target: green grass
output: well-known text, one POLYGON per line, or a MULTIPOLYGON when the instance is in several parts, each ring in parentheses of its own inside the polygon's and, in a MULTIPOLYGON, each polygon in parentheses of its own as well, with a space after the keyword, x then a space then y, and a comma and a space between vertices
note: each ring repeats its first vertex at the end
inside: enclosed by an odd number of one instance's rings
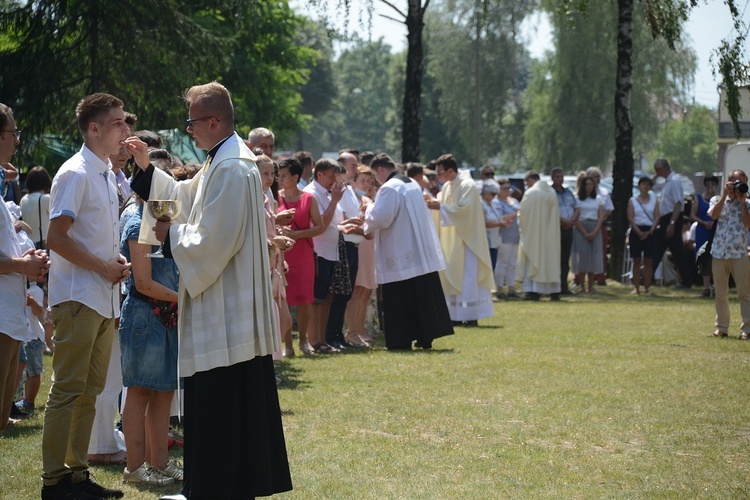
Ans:
MULTIPOLYGON (((437 340, 431 352, 389 353, 381 347, 365 352, 329 356, 299 357, 281 363, 285 383, 279 391, 295 490, 279 497, 298 498, 401 498, 405 499, 462 498, 750 498, 750 425, 748 421, 750 342, 738 342, 739 309, 733 299, 730 339, 706 338, 713 329, 713 301, 697 298, 697 289, 688 293, 655 287, 658 297, 634 297, 616 283, 591 296, 572 297, 561 303, 502 302, 495 305, 496 315, 478 328, 459 328, 454 336, 437 340)), ((41 419, 33 419, 7 432, 0 442, 0 498, 38 498, 41 419)), ((121 484, 121 467, 92 467, 97 480, 112 487, 121 484)), ((138 490, 126 485, 127 498, 155 498, 160 490, 138 490)))

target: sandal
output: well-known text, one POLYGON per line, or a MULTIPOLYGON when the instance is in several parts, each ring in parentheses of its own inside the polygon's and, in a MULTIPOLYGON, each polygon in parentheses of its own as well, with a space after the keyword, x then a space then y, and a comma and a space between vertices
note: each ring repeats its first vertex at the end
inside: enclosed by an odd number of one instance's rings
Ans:
POLYGON ((124 450, 120 450, 114 453, 108 454, 92 454, 88 455, 88 461, 90 464, 103 465, 127 465, 127 454, 124 450))
POLYGON ((721 337, 721 338, 729 336, 728 335, 728 334, 724 332, 716 331, 708 335, 708 337, 721 337))

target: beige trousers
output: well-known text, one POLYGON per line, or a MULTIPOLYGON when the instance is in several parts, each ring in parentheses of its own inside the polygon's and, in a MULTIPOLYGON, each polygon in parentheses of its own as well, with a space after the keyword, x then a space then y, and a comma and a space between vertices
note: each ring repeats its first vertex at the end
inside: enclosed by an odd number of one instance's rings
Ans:
POLYGON ((750 334, 750 258, 745 257, 736 259, 712 259, 712 268, 715 290, 715 298, 716 318, 715 325, 717 330, 722 333, 728 333, 730 321, 729 290, 729 281, 730 273, 734 278, 739 301, 742 320, 739 331, 750 334))
POLYGON ((54 340, 55 350, 53 357, 53 381, 45 411, 42 443, 43 465, 42 477, 45 485, 54 485, 63 477, 72 471, 74 475, 73 481, 80 480, 88 468, 87 453, 95 412, 96 397, 103 391, 109 364, 115 325, 115 318, 105 318, 92 309, 78 302, 70 301, 52 307, 52 313, 56 328, 54 340))

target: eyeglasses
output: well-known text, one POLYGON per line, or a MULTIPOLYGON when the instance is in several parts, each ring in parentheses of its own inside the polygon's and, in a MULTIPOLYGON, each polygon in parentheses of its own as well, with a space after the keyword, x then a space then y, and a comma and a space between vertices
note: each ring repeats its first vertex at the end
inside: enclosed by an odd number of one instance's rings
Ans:
POLYGON ((186 124, 188 128, 193 128, 194 126, 194 122, 210 119, 215 117, 212 116, 206 116, 202 117, 193 119, 190 118, 186 119, 186 124))
POLYGON ((0 130, 0 132, 6 132, 11 133, 14 135, 15 139, 20 141, 21 135, 21 130, 19 129, 15 129, 17 130, 0 130))

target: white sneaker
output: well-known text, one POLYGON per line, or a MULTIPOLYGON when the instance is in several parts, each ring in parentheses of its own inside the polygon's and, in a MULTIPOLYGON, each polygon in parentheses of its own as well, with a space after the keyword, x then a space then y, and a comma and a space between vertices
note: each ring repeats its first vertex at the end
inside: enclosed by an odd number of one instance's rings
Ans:
POLYGON ((177 464, 171 461, 168 461, 166 468, 163 470, 155 468, 156 471, 163 475, 167 477, 172 478, 176 481, 183 481, 184 473, 183 468, 177 464))
POLYGON ((123 476, 123 482, 149 485, 156 486, 165 486, 172 485, 175 481, 173 477, 167 477, 155 468, 150 466, 146 461, 139 468, 131 472, 126 467, 123 476))

